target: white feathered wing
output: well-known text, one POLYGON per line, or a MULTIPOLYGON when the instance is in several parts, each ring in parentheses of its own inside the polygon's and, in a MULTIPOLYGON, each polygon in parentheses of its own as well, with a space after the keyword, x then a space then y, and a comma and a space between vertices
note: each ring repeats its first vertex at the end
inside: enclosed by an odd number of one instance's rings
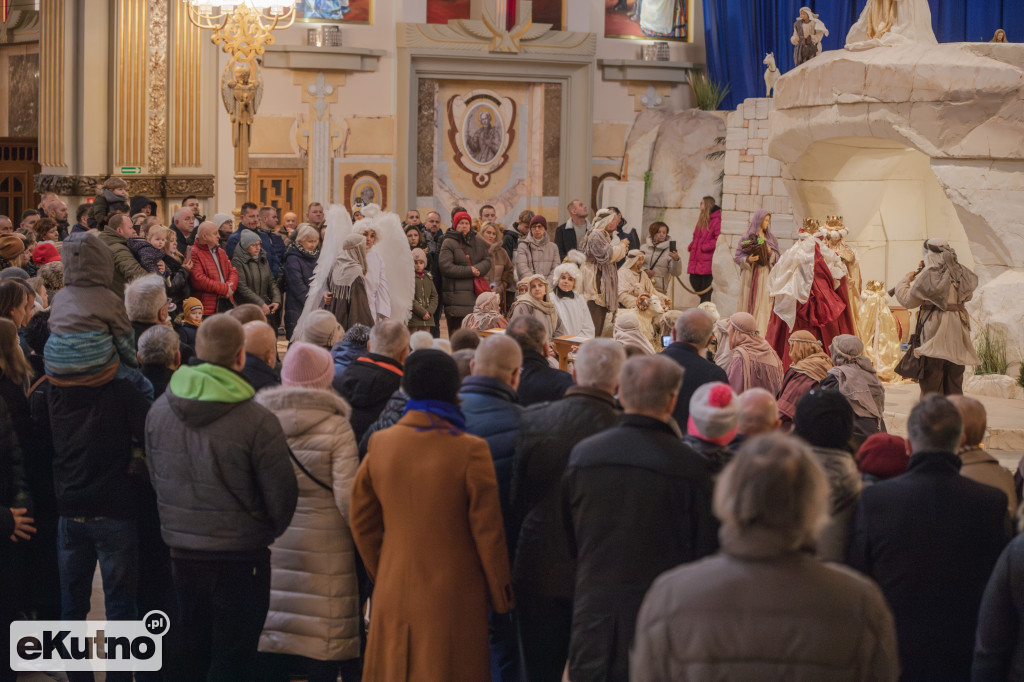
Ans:
POLYGON ((391 212, 382 212, 376 204, 370 204, 360 209, 364 217, 353 226, 354 231, 361 232, 370 227, 374 229, 377 235, 377 241, 373 249, 383 260, 391 310, 390 319, 405 322, 409 319, 412 303, 415 293, 415 274, 411 251, 398 214, 391 212))
POLYGON ((350 216, 343 205, 330 204, 326 213, 326 227, 320 253, 310 285, 304 308, 296 327, 295 336, 299 333, 308 318, 309 313, 322 307, 323 296, 327 291, 327 285, 333 264, 341 252, 344 239, 353 231, 353 226, 350 216))

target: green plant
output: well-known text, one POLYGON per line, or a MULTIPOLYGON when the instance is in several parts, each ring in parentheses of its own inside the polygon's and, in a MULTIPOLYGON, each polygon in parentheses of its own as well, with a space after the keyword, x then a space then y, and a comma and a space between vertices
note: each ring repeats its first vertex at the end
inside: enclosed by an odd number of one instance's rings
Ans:
POLYGON ((1017 383, 1019 386, 1024 387, 1024 362, 1021 362, 1018 372, 1017 383))
POLYGON ((705 72, 691 72, 690 83, 698 108, 710 111, 717 110, 721 103, 731 90, 731 86, 714 80, 705 72))
POLYGON ((993 330, 989 326, 985 326, 976 342, 976 349, 982 363, 975 368, 975 375, 1006 374, 1008 364, 1005 339, 1003 335, 993 330))
POLYGON ((649 170, 644 173, 643 177, 644 181, 644 195, 646 200, 647 195, 649 192, 653 175, 651 170, 649 170))
MULTIPOLYGON (((724 148, 727 139, 723 136, 715 138, 713 145, 716 147, 722 147, 722 149, 717 149, 711 152, 706 155, 706 160, 715 161, 724 158, 726 152, 724 148)), ((716 185, 720 187, 724 183, 725 172, 723 167, 716 180, 716 185)))

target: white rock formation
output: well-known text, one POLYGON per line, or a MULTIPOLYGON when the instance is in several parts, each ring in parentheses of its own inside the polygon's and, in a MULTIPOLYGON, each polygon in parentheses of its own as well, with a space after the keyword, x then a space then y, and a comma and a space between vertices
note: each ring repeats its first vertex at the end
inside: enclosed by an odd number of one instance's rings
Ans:
POLYGON ((851 237, 847 240, 858 249, 864 279, 882 279, 891 284, 918 264, 921 239, 936 236, 947 238, 959 249, 961 261, 977 270, 982 286, 969 309, 978 320, 1007 331, 1010 350, 1024 347, 1024 138, 1024 44, 981 44, 904 45, 861 52, 829 51, 784 75, 778 83, 766 152, 783 164, 782 176, 790 196, 797 225, 805 216, 844 215, 851 237))

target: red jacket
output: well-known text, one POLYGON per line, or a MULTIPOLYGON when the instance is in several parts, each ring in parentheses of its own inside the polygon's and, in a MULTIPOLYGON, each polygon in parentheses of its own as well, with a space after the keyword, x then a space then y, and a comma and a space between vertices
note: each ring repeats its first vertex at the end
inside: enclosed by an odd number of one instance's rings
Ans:
POLYGON ((191 256, 193 261, 193 267, 190 274, 190 280, 193 294, 202 302, 204 317, 216 313, 218 297, 227 296, 229 283, 232 287, 232 303, 233 301, 233 292, 237 290, 238 284, 238 275, 237 271, 230 262, 223 248, 217 247, 216 256, 224 277, 224 282, 220 278, 214 256, 209 247, 196 243, 192 248, 191 256))
POLYGON ((691 274, 708 275, 712 274, 712 264, 713 256, 721 229, 721 210, 715 210, 710 214, 708 227, 704 230, 694 229, 693 238, 688 248, 690 255, 687 272, 691 274))

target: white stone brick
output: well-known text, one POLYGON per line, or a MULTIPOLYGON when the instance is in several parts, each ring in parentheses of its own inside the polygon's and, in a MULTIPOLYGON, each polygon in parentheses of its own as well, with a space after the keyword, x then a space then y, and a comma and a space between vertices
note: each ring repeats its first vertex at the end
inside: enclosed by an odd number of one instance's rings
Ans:
POLYGON ((722 225, 722 235, 743 235, 748 228, 750 217, 748 212, 742 212, 731 208, 729 213, 723 216, 722 225))
POLYGON ((763 149, 764 143, 764 139, 748 139, 747 145, 748 149, 755 149, 759 150, 763 149))
POLYGON ((755 206, 755 197, 748 195, 740 195, 736 197, 736 206, 737 210, 750 212, 758 210, 755 206))
POLYGON ((744 176, 754 176, 754 163, 750 162, 741 162, 739 165, 739 175, 744 176))
POLYGON ((773 186, 773 179, 769 177, 763 177, 758 179, 758 195, 771 195, 773 186))
POLYGON ((759 120, 763 120, 768 118, 771 100, 765 98, 759 98, 755 100, 755 114, 753 118, 759 120))
POLYGON ((735 129, 728 129, 726 135, 726 150, 741 150, 746 148, 747 140, 747 130, 743 128, 737 128, 735 129))
POLYGON ((786 198, 769 196, 764 198, 764 207, 775 215, 775 213, 784 214, 791 214, 791 206, 789 200, 786 198))
POLYGON ((726 175, 737 175, 740 161, 740 152, 737 150, 727 150, 724 157, 724 168, 726 175))
POLYGON ((754 175, 759 177, 772 176, 770 171, 772 159, 766 156, 759 156, 754 159, 754 175))
POLYGON ((762 149, 748 149, 747 152, 748 157, 753 160, 757 157, 765 155, 762 149))
POLYGON ((780 178, 773 178, 773 189, 772 194, 776 196, 784 197, 788 197, 788 192, 786 189, 784 180, 780 178))
POLYGON ((742 111, 736 110, 738 111, 729 112, 726 118, 726 124, 727 128, 741 127, 743 120, 742 111))
POLYGON ((756 118, 756 106, 753 100, 747 99, 742 106, 743 113, 743 117, 748 120, 756 118))
POLYGON ((751 190, 751 177, 745 176, 727 175, 723 181, 723 193, 738 195, 742 195, 749 194, 751 190))
POLYGON ((721 208, 725 211, 730 211, 735 209, 736 200, 736 196, 731 194, 727 194, 723 193, 722 200, 722 206, 721 208))

